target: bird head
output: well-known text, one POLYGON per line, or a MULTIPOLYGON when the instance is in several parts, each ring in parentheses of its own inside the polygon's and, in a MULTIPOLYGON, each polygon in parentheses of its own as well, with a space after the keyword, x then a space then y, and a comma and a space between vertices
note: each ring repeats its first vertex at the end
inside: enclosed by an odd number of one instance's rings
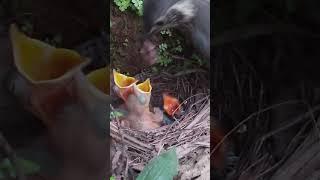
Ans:
POLYGON ((144 3, 144 14, 143 18, 144 24, 144 30, 148 38, 151 35, 160 31, 165 28, 170 28, 178 26, 182 24, 190 22, 195 15, 197 9, 195 3, 191 0, 169 0, 165 1, 153 0, 146 0, 144 3))
POLYGON ((163 95, 163 107, 165 111, 168 115, 173 116, 175 114, 181 113, 180 112, 180 104, 178 99, 165 93, 163 95))
MULTIPOLYGON (((170 28, 174 28, 184 24, 188 24, 195 16, 197 11, 197 7, 195 1, 191 0, 167 0, 163 1, 155 0, 144 0, 144 13, 143 17, 144 29, 144 35, 142 38, 142 46, 140 52, 142 59, 146 65, 152 65, 157 62, 157 56, 156 47, 151 40, 153 36, 159 32, 164 29, 170 28)), ((202 0, 195 0, 200 1, 202 0)))
POLYGON ((141 104, 143 106, 148 108, 149 106, 151 94, 152 88, 149 77, 148 79, 147 79, 143 82, 139 84, 136 85, 135 83, 134 88, 134 95, 137 96, 138 100, 139 100, 139 104, 141 104))
POLYGON ((133 88, 134 84, 138 82, 138 80, 133 77, 127 76, 118 72, 115 70, 113 70, 113 77, 115 85, 114 87, 113 87, 118 96, 123 100, 126 101, 129 95, 133 93, 133 88))

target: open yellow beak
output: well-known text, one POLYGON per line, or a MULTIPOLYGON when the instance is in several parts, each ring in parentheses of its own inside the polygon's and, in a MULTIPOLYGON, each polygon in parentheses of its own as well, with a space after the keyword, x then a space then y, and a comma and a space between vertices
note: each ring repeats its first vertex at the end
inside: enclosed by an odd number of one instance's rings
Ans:
POLYGON ((91 72, 87 75, 88 80, 98 89, 104 93, 104 94, 109 95, 110 84, 109 79, 110 78, 109 75, 110 75, 109 71, 109 67, 104 67, 91 72))
MULTIPOLYGON (((18 78, 12 79, 12 84, 14 85, 15 89, 13 93, 19 98, 29 111, 30 111, 42 120, 48 126, 54 123, 58 118, 56 118, 57 112, 61 112, 72 104, 79 107, 83 104, 76 104, 81 102, 85 95, 90 96, 87 84, 88 82, 81 69, 91 61, 81 56, 76 52, 68 49, 56 48, 39 40, 33 39, 20 32, 14 23, 10 27, 10 36, 14 58, 14 64, 18 71, 18 78)), ((92 101, 91 98, 86 98, 92 101)))
POLYGON ((144 81, 144 82, 137 85, 134 85, 134 90, 135 94, 138 98, 141 104, 146 105, 144 106, 149 106, 151 95, 152 88, 149 77, 148 79, 144 81))
POLYGON ((151 85, 149 77, 147 80, 142 83, 141 83, 137 85, 138 89, 138 91, 144 94, 150 94, 152 90, 152 86, 151 85))
POLYGON ((137 82, 138 80, 137 81, 134 77, 130 77, 120 73, 116 72, 116 70, 113 70, 113 74, 115 83, 119 88, 127 88, 133 86, 133 84, 137 82))
POLYGON ((117 88, 117 92, 116 92, 120 97, 121 98, 125 101, 126 101, 129 95, 133 93, 133 85, 137 83, 139 81, 134 78, 135 77, 130 77, 120 73, 116 72, 116 70, 113 70, 114 81, 117 88))
POLYGON ((10 25, 10 35, 13 49, 14 57, 14 61, 15 65, 20 73, 27 78, 30 82, 48 81, 59 78, 76 68, 80 68, 89 63, 89 60, 82 57, 76 52, 68 49, 56 48, 38 40, 30 38, 25 35, 19 31, 15 24, 10 25))

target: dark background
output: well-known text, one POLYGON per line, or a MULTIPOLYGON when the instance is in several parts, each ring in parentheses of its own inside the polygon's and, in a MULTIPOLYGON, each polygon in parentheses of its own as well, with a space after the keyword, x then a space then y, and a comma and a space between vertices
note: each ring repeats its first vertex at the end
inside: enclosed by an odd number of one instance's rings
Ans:
MULTIPOLYGON (((228 132, 251 114, 274 104, 290 100, 302 100, 304 105, 285 106, 271 111, 267 111, 251 118, 245 125, 246 130, 242 133, 234 132, 228 140, 235 147, 230 147, 239 161, 232 163, 227 171, 237 177, 242 173, 240 169, 250 166, 246 163, 254 163, 259 159, 255 153, 266 152, 263 154, 270 154, 274 163, 278 162, 286 153, 283 146, 287 146, 295 133, 305 121, 262 142, 263 150, 253 153, 257 144, 264 135, 292 121, 292 117, 296 117, 306 110, 306 104, 313 106, 318 104, 320 83, 319 68, 320 47, 317 45, 320 39, 320 2, 315 0, 300 1, 296 0, 239 0, 223 1, 215 0, 211 11, 213 15, 212 28, 212 43, 213 53, 211 57, 211 86, 213 102, 212 110, 215 117, 218 117, 219 121, 225 132, 228 132)), ((275 171, 265 174, 264 178, 268 179, 268 175, 275 171)), ((310 132, 310 127, 305 133, 310 132)), ((228 176, 222 176, 224 180, 228 176)), ((317 118, 317 112, 314 117, 317 118)))

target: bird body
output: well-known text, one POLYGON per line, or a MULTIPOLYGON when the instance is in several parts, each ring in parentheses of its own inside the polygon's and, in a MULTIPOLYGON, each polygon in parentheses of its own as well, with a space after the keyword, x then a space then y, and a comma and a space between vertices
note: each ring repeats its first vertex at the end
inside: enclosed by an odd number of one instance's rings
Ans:
POLYGON ((210 1, 208 0, 198 0, 194 2, 197 3, 198 9, 191 23, 192 24, 191 31, 191 35, 194 46, 204 57, 206 60, 210 62, 210 1))
POLYGON ((184 33, 186 38, 190 38, 193 44, 194 48, 198 50, 203 57, 208 61, 210 61, 210 0, 169 0, 165 1, 153 0, 144 0, 144 13, 143 20, 145 37, 146 39, 142 46, 141 50, 142 58, 149 64, 156 62, 154 59, 156 57, 150 55, 154 50, 150 50, 152 45, 150 45, 150 37, 160 31, 166 28, 175 28, 179 30, 184 33))
POLYGON ((147 107, 141 104, 137 96, 132 94, 131 96, 130 94, 127 100, 126 105, 128 111, 128 115, 123 119, 122 120, 124 126, 127 127, 138 130, 148 130, 155 129, 160 127, 163 119, 163 113, 159 108, 155 108, 155 113, 151 112, 150 111, 149 107, 147 107))

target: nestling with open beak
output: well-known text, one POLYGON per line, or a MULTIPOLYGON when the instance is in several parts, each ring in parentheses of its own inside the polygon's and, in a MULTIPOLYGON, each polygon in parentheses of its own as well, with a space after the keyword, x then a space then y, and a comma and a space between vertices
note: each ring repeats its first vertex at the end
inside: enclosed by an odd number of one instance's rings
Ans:
POLYGON ((118 71, 113 70, 113 78, 115 85, 113 88, 114 92, 124 101, 126 101, 129 95, 133 93, 133 88, 134 84, 138 82, 138 80, 133 77, 127 76, 123 74, 116 72, 118 71))
POLYGON ((15 25, 11 25, 10 30, 10 34, 14 57, 14 64, 17 70, 14 75, 10 77, 10 90, 21 102, 23 106, 37 116, 46 126, 48 133, 50 148, 55 159, 59 161, 58 173, 48 179, 61 180, 66 180, 75 179, 80 180, 97 179, 101 179, 105 178, 109 168, 108 128, 106 120, 110 99, 108 96, 108 89, 107 72, 105 68, 93 72, 86 76, 80 70, 90 62, 88 59, 82 57, 74 51, 65 49, 56 48, 38 40, 30 38, 20 32, 15 25))
POLYGON ((158 108, 154 108, 155 113, 150 112, 150 100, 152 88, 150 81, 150 79, 148 79, 142 83, 136 84, 137 81, 132 77, 126 76, 116 72, 114 75, 114 80, 117 87, 115 88, 116 92, 124 101, 125 109, 128 115, 121 119, 123 126, 139 130, 145 130, 154 129, 160 127, 163 119, 163 115, 162 111, 158 108), (125 84, 125 87, 119 87, 118 84, 125 84), (130 83, 124 83, 128 81, 130 83))

